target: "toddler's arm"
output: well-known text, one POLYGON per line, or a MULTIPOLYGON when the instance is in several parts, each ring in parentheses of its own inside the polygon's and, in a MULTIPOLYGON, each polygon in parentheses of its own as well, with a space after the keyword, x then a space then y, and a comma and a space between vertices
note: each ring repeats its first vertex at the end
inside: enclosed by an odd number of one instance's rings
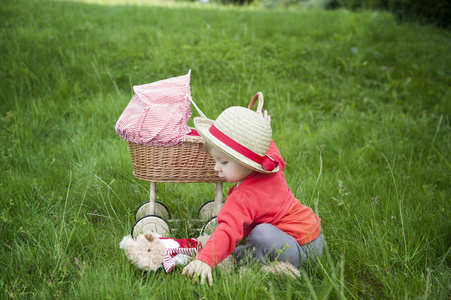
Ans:
POLYGON ((186 274, 190 277, 194 276, 194 282, 198 276, 201 276, 201 280, 200 283, 203 284, 205 283, 205 277, 207 277, 209 285, 212 286, 213 282, 212 277, 212 270, 210 266, 206 263, 202 261, 198 260, 194 260, 186 266, 183 270, 181 275, 185 275, 186 274))

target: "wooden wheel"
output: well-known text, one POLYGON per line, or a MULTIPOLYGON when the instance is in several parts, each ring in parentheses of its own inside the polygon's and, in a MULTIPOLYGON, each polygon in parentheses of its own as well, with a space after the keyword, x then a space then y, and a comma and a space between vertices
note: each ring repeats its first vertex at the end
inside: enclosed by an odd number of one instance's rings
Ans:
POLYGON ((203 204, 200 208, 198 214, 200 219, 204 219, 206 220, 210 219, 214 216, 216 215, 215 212, 215 203, 214 199, 203 204))
POLYGON ((218 225, 217 216, 213 217, 205 223, 202 229, 201 230, 201 234, 199 235, 208 234, 206 235, 211 235, 214 231, 218 225))
MULTIPOLYGON (((171 218, 171 216, 168 208, 162 203, 156 200, 155 205, 155 210, 154 214, 163 218, 167 220, 171 218)), ((144 216, 149 214, 148 211, 150 203, 149 201, 142 203, 139 207, 136 212, 136 219, 139 219, 144 216)))
POLYGON ((146 215, 138 220, 135 224, 133 228, 131 233, 134 238, 141 234, 148 233, 156 233, 163 237, 167 237, 169 235, 170 231, 168 224, 160 217, 156 215, 146 215))

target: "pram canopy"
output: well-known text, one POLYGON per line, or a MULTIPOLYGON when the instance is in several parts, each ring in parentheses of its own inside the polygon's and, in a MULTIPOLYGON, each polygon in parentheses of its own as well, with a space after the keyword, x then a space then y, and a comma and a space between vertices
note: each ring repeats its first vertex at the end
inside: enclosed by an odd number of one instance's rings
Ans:
POLYGON ((173 146, 185 142, 186 137, 191 131, 187 124, 191 115, 190 108, 191 95, 190 90, 190 71, 186 75, 170 78, 147 84, 132 87, 135 93, 128 105, 117 121, 115 128, 117 134, 127 141, 143 145, 156 146, 173 146))

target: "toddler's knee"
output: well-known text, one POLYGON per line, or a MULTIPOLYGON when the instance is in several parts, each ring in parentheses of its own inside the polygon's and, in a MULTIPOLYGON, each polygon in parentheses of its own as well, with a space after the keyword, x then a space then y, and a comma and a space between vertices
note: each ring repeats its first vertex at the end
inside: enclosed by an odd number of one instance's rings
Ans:
POLYGON ((273 230, 274 226, 270 224, 265 223, 255 226, 253 229, 250 233, 247 240, 253 244, 255 245, 264 246, 268 248, 269 248, 274 245, 274 234, 273 230))

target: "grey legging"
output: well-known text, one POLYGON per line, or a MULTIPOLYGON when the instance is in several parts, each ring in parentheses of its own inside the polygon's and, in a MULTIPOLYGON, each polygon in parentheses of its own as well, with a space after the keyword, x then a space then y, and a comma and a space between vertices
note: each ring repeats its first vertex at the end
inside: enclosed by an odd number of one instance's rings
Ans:
POLYGON ((303 245, 299 245, 297 241, 290 235, 270 224, 264 223, 256 226, 254 228, 247 237, 245 245, 239 246, 234 251, 235 258, 238 263, 243 263, 250 258, 256 259, 265 264, 269 261, 277 260, 278 261, 288 262, 292 264, 297 268, 309 259, 315 259, 322 253, 323 247, 323 237, 322 233, 315 239, 308 244, 303 245))

